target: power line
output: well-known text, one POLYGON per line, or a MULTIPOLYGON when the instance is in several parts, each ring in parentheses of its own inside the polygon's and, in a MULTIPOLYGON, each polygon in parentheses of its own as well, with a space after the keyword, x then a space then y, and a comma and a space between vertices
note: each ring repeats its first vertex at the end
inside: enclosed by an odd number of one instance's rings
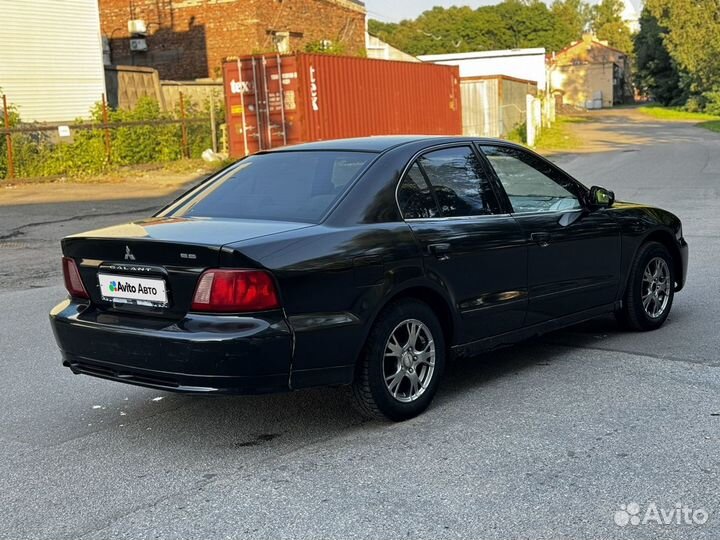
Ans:
POLYGON ((390 17, 384 14, 366 8, 366 12, 374 16, 382 19, 386 22, 397 22, 390 17))

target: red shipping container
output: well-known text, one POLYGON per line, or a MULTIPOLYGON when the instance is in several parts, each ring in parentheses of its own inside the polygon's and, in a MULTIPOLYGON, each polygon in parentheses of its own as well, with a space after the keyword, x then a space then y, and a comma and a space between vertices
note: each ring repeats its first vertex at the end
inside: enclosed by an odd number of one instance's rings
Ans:
POLYGON ((268 54, 243 57, 225 62, 223 68, 230 154, 235 157, 273 148, 305 142, 350 137, 406 134, 457 135, 462 133, 459 69, 454 66, 366 59, 362 58, 306 54, 282 55, 268 54))

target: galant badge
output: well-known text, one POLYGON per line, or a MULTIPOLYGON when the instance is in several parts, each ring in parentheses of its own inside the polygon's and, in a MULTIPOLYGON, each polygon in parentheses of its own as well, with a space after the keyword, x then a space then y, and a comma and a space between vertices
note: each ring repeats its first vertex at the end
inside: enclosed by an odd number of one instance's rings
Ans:
POLYGON ((132 253, 129 247, 129 246, 126 245, 125 256, 125 260, 135 261, 136 259, 134 255, 132 253))

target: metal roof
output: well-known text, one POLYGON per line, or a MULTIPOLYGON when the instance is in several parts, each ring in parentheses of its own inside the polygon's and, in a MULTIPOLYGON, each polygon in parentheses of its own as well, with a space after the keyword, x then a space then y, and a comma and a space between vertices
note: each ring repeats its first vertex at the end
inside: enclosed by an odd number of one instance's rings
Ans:
POLYGON ((540 55, 544 56, 546 53, 546 48, 522 48, 520 49, 492 50, 488 51, 480 51, 461 53, 446 54, 426 55, 422 55, 418 56, 421 60, 429 62, 460 60, 464 60, 480 58, 510 57, 515 56, 529 56, 540 55))

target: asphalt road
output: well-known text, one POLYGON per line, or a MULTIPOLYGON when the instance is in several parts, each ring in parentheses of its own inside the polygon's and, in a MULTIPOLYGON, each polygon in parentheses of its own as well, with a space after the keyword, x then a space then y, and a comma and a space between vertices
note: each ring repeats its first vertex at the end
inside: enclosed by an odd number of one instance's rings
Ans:
POLYGON ((0 291, 45 287, 57 284, 61 278, 61 268, 58 262, 61 256, 59 240, 67 235, 144 217, 152 214, 174 197, 157 199, 123 199, 104 201, 90 201, 0 206, 0 253, 3 263, 0 269, 0 291))
MULTIPOLYGON (((522 345, 452 365, 432 409, 420 417, 401 424, 365 422, 352 411, 342 390, 328 389, 273 396, 226 398, 188 398, 77 376, 62 368, 47 321, 48 309, 63 296, 56 271, 45 266, 59 259, 50 242, 62 233, 124 219, 124 215, 105 215, 41 225, 32 223, 62 220, 88 208, 0 208, 0 237, 16 232, 0 242, 27 242, 27 251, 3 262, 0 313, 0 538, 425 538, 542 539, 621 538, 715 539, 720 537, 720 304, 720 136, 682 124, 657 124, 620 113, 603 117, 598 133, 622 132, 637 144, 615 144, 611 151, 561 158, 562 164, 584 181, 614 189, 620 199, 655 203, 680 214, 692 250, 687 288, 678 295, 667 325, 653 334, 621 333, 612 320, 598 320, 522 345), (707 522, 659 524, 616 525, 615 515, 632 502, 640 505, 640 518, 652 504, 667 513, 680 506, 707 513, 707 522)), ((115 203, 98 208, 96 214, 133 213, 156 204, 135 201, 133 209, 115 203)), ((10 245, 0 253, 21 250, 10 245)))

